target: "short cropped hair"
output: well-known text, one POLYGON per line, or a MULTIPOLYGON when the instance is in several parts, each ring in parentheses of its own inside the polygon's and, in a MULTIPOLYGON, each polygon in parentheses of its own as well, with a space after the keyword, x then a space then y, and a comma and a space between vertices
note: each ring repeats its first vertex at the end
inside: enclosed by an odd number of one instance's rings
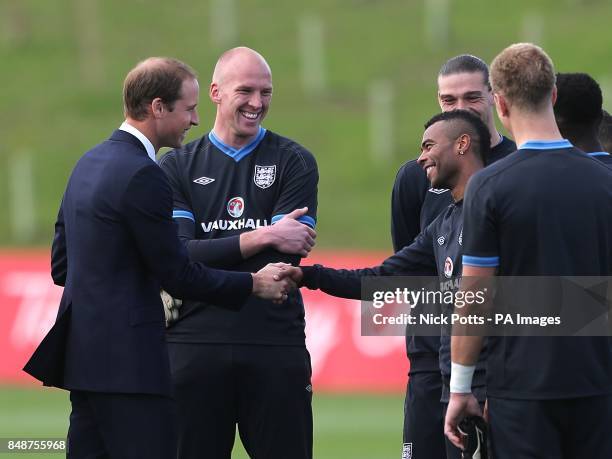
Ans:
POLYGON ((550 99, 555 83, 555 73, 552 61, 542 48, 530 43, 518 43, 508 47, 498 54, 491 64, 490 75, 491 84, 494 92, 503 95, 510 104, 529 111, 538 111, 546 101, 550 99))
POLYGON ((481 59, 475 56, 467 54, 463 54, 454 57, 445 62, 439 70, 438 76, 444 76, 462 73, 481 73, 483 77, 483 83, 491 90, 489 79, 489 69, 486 63, 481 59))
POLYGON ((469 134, 471 141, 471 149, 480 160, 485 164, 491 150, 490 143, 490 133, 488 128, 480 118, 467 110, 452 110, 454 111, 443 112, 435 115, 425 123, 424 128, 427 129, 434 124, 441 122, 447 122, 452 124, 452 128, 447 135, 449 139, 457 138, 463 134, 469 134))
POLYGON ((560 128, 561 129, 567 128, 569 130, 583 129, 587 126, 597 130, 601 121, 603 100, 601 88, 598 83, 586 73, 558 73, 556 77, 557 95, 557 99, 554 106, 555 117, 560 128))
POLYGON ((127 117, 141 121, 146 118, 148 105, 156 98, 160 98, 168 107, 171 112, 174 108, 174 104, 181 96, 182 85, 185 80, 198 78, 196 72, 188 65, 174 58, 162 57, 154 57, 145 60, 136 65, 127 75, 124 82, 123 91, 124 112, 127 117))
POLYGON ((602 121, 599 128, 598 134, 598 138, 603 148, 606 152, 612 153, 612 116, 606 111, 602 109, 602 121))

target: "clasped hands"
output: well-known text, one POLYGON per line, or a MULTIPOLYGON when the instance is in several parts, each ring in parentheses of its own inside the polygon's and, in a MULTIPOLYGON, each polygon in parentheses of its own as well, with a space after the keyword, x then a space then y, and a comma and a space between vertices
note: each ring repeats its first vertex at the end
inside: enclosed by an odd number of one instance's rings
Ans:
MULTIPOLYGON (((280 304, 287 300, 289 292, 293 291, 301 285, 302 275, 301 269, 285 263, 277 262, 279 263, 271 263, 252 275, 253 279, 253 286, 252 293, 257 296, 264 299, 270 300, 277 304, 280 304)), ((179 309, 182 304, 182 300, 173 297, 163 290, 161 290, 161 297, 164 308, 166 327, 177 320, 179 316, 179 309)))
POLYGON ((253 275, 253 294, 261 298, 270 300, 277 304, 286 301, 290 292, 300 287, 303 275, 301 269, 285 263, 277 262, 279 263, 270 263, 253 275))

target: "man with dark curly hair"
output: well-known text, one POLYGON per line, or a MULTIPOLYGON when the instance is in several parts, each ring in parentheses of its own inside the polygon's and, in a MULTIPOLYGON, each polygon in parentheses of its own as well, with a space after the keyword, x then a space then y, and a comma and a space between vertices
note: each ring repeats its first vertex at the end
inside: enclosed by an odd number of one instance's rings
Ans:
POLYGON ((599 84, 586 73, 558 73, 556 82, 557 90, 557 100, 554 106, 555 118, 561 134, 575 146, 595 158, 607 164, 612 164, 612 157, 602 146, 599 136, 599 132, 603 117, 602 102, 602 94, 599 84))

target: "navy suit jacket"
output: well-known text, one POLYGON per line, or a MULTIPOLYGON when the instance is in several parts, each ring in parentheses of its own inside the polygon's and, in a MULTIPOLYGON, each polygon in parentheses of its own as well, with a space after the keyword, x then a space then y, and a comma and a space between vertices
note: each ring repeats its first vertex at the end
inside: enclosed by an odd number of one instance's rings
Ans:
POLYGON ((238 308, 253 290, 251 274, 212 270, 198 263, 189 263, 187 251, 180 242, 172 218, 172 192, 164 172, 148 156, 142 143, 129 133, 117 129, 110 139, 93 148, 78 161, 69 180, 58 215, 52 250, 52 276, 56 284, 65 286, 56 323, 40 345, 24 369, 45 384, 67 389, 100 392, 143 393, 167 395, 171 394, 171 381, 164 329, 164 315, 159 293, 161 286, 175 297, 194 299, 238 308))

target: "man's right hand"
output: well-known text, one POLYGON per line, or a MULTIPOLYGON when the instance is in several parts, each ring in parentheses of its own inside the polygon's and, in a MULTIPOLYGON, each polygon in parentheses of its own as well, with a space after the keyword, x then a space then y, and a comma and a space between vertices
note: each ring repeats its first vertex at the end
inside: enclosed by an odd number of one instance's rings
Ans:
POLYGON ((282 276, 281 273, 285 268, 291 266, 283 263, 277 263, 273 264, 269 264, 257 272, 252 274, 253 278, 253 288, 252 293, 257 296, 263 299, 271 300, 275 303, 279 304, 287 300, 289 292, 296 288, 295 282, 289 277, 282 276))
POLYGON ((291 254, 296 254, 302 257, 306 257, 315 244, 316 232, 306 224, 301 223, 298 219, 303 216, 308 212, 308 207, 296 209, 283 217, 274 224, 267 228, 269 235, 271 247, 282 253, 291 254))
POLYGON ((297 288, 302 287, 303 275, 302 269, 298 266, 294 266, 278 262, 280 263, 272 263, 268 266, 274 266, 280 268, 280 272, 276 275, 279 280, 286 279, 291 279, 297 288))

